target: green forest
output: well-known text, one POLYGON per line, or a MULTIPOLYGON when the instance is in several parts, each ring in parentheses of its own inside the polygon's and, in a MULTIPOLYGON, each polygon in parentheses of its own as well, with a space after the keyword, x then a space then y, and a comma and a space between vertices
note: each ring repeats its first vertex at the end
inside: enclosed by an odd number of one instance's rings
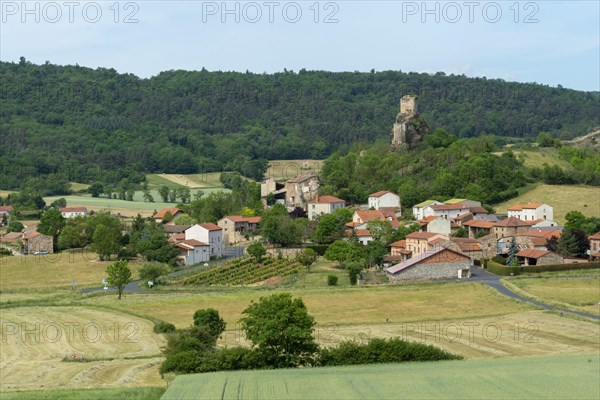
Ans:
POLYGON ((536 84, 514 83, 496 79, 468 78, 463 75, 412 73, 389 71, 364 73, 311 71, 288 71, 272 74, 196 71, 167 71, 146 80, 104 68, 93 69, 77 66, 35 65, 22 58, 18 63, 0 62, 1 95, 0 100, 0 187, 4 189, 31 188, 43 194, 62 194, 68 192, 68 181, 114 184, 127 188, 143 183, 145 173, 191 173, 235 170, 253 179, 261 179, 268 159, 324 158, 338 151, 347 152, 354 143, 387 142, 402 94, 418 94, 420 112, 432 129, 442 128, 462 139, 489 134, 501 138, 533 140, 542 130, 560 139, 569 139, 586 133, 600 125, 600 98, 598 94, 536 84))

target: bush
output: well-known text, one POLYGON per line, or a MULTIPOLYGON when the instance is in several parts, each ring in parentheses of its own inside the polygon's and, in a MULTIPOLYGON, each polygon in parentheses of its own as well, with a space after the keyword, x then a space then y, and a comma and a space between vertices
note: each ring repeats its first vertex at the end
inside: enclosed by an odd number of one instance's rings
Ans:
POLYGON ((3 256, 10 256, 12 255, 12 251, 8 249, 4 248, 0 248, 0 255, 3 256))
POLYGON ((153 329, 155 333, 170 333, 175 332, 176 329, 174 325, 170 323, 161 321, 157 323, 156 322, 153 329))
POLYGON ((376 338, 371 340, 366 344, 362 344, 355 341, 347 341, 340 343, 336 348, 321 349, 320 366, 329 366, 354 365, 361 364, 388 363, 416 361, 426 361, 453 360, 462 359, 462 357, 447 352, 431 345, 403 341, 398 338, 382 339, 376 338))
POLYGON ((202 362, 202 359, 199 352, 192 350, 167 354, 165 361, 162 364, 160 368, 160 373, 164 374, 168 372, 185 373, 192 373, 196 372, 202 362))
POLYGON ((507 259, 504 257, 500 255, 496 255, 490 260, 501 265, 506 265, 507 259))
POLYGON ((334 275, 328 275, 327 280, 327 284, 330 286, 337 286, 338 280, 338 276, 334 275))

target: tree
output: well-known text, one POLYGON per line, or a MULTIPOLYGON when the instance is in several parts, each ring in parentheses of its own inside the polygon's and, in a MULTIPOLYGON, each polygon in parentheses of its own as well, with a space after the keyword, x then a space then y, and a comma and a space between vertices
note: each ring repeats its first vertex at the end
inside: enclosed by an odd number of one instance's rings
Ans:
POLYGON ((19 221, 13 218, 11 218, 9 223, 8 224, 7 233, 14 232, 20 232, 24 229, 24 225, 19 221))
POLYGON ((58 236, 65 223, 65 219, 63 218, 61 213, 58 209, 54 208, 50 208, 43 214, 38 227, 38 232, 52 237, 55 249, 57 245, 58 236))
POLYGON ((349 280, 351 285, 356 285, 361 272, 363 268, 363 264, 361 262, 353 261, 349 261, 345 263, 344 263, 343 267, 348 271, 349 280))
POLYGON ((317 261, 318 257, 318 253, 315 250, 308 248, 296 254, 296 260, 301 264, 306 267, 308 272, 310 272, 310 268, 313 263, 317 261))
POLYGON ((159 284, 159 277, 166 275, 170 272, 170 268, 166 264, 158 262, 151 262, 145 264, 139 271, 140 279, 141 279, 147 282, 150 281, 155 284, 159 284))
POLYGON ((509 266, 515 266, 516 256, 517 252, 518 253, 519 249, 517 245, 515 237, 513 235, 510 245, 507 258, 506 265, 509 266))
POLYGON ((590 243, 586 233, 582 230, 569 228, 565 228, 562 233, 557 245, 557 249, 558 253, 564 256, 575 257, 587 257, 587 251, 590 247, 590 243))
POLYGON ((169 190, 168 186, 164 185, 158 189, 158 191, 160 196, 165 203, 169 201, 169 190))
POLYGON ((95 230, 92 239, 92 249, 97 252, 100 260, 103 260, 118 252, 120 248, 121 231, 116 229, 114 226, 108 226, 101 224, 95 230))
POLYGON ((104 188, 102 184, 98 182, 95 182, 88 187, 88 191, 91 195, 93 197, 99 197, 101 193, 102 193, 104 192, 104 188))
POLYGON ((194 218, 187 214, 181 214, 174 218, 173 221, 176 225, 193 225, 197 223, 197 222, 194 218))
POLYGON ((248 254, 254 257, 257 263, 259 263, 264 255, 266 254, 266 250, 264 246, 260 243, 258 242, 254 242, 248 246, 246 250, 248 254))
POLYGON ((319 217, 315 231, 311 238, 316 242, 321 243, 331 243, 343 237, 346 228, 345 223, 352 221, 352 211, 345 208, 339 208, 332 213, 323 215, 319 217))
POLYGON ((81 221, 75 221, 72 223, 67 223, 64 228, 60 232, 57 243, 59 249, 78 248, 84 247, 87 243, 87 238, 85 232, 85 224, 81 221))
POLYGON ((117 288, 118 294, 118 299, 121 299, 123 290, 128 283, 130 282, 131 278, 131 271, 128 266, 128 262, 124 260, 120 260, 108 265, 105 272, 107 273, 107 281, 109 285, 117 288))
POLYGON ((225 331, 226 325, 225 321, 221 318, 217 310, 211 308, 207 309, 201 309, 196 311, 193 316, 193 322, 195 326, 203 327, 205 329, 216 339, 225 331))
POLYGON ((260 226, 260 234, 270 242, 284 246, 301 244, 308 221, 305 219, 293 219, 288 216, 287 208, 279 204, 277 204, 269 210, 263 213, 260 226))
POLYGON ((258 303, 253 303, 243 311, 244 316, 240 321, 247 338, 268 366, 276 368, 293 367, 310 364, 318 347, 312 334, 315 321, 313 317, 309 315, 303 301, 299 298, 293 299, 290 293, 273 294, 268 297, 261 297, 258 303))
POLYGON ((55 200, 51 203, 49 207, 55 208, 59 209, 67 206, 67 202, 66 199, 61 197, 61 198, 55 200))
POLYGON ((328 247, 324 255, 325 258, 332 261, 336 261, 342 264, 346 261, 351 260, 358 260, 364 258, 364 248, 362 244, 356 243, 351 242, 347 240, 337 240, 328 247))

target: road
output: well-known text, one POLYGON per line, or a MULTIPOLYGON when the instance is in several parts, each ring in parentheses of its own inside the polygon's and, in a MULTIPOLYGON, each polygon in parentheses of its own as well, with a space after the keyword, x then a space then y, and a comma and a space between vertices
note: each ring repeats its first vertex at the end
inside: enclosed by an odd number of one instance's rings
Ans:
POLYGON ((470 280, 482 282, 495 289, 502 294, 513 299, 526 303, 529 303, 547 310, 573 314, 584 317, 596 320, 600 320, 600 316, 595 315, 571 310, 546 304, 526 298, 512 291, 508 288, 501 284, 500 280, 505 277, 492 274, 481 268, 477 267, 473 267, 471 270, 472 274, 470 280))
MULTIPOLYGON (((230 247, 225 247, 224 254, 225 252, 225 257, 221 259, 215 260, 208 262, 208 266, 200 265, 196 265, 192 267, 178 270, 168 274, 167 277, 173 277, 184 274, 209 268, 233 259, 243 257, 245 246, 232 246, 230 247)), ((145 281, 139 280, 128 283, 125 287, 123 293, 152 293, 155 291, 140 288, 140 285, 145 281)), ((102 287, 97 288, 90 288, 81 290, 82 293, 88 293, 104 291, 102 287)), ((110 288, 106 291, 116 292, 116 288, 110 288)))

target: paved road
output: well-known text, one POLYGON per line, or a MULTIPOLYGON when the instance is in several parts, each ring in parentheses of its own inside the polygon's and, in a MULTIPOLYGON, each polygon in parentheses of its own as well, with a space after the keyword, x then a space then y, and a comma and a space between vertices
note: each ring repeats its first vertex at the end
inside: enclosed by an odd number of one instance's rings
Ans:
POLYGON ((503 277, 492 274, 483 269, 478 267, 471 268, 472 273, 471 280, 474 281, 479 281, 484 283, 500 292, 502 294, 509 297, 523 302, 532 304, 547 310, 557 311, 563 313, 569 313, 597 320, 600 320, 600 316, 595 315, 571 310, 546 304, 526 298, 512 291, 500 283, 500 281, 503 277))
MULTIPOLYGON (((182 269, 169 273, 166 277, 173 277, 184 274, 209 268, 213 266, 233 259, 242 257, 244 252, 245 246, 233 246, 224 248, 225 257, 222 259, 210 261, 208 266, 204 266, 204 264, 198 265, 188 268, 182 269)), ((138 293, 143 292, 152 293, 155 291, 140 288, 140 285, 145 281, 139 280, 137 281, 131 282, 125 286, 123 293, 138 293)), ((104 288, 91 288, 81 290, 82 293, 88 293, 104 291, 104 288)), ((116 292, 116 288, 110 288, 106 291, 116 292)))

